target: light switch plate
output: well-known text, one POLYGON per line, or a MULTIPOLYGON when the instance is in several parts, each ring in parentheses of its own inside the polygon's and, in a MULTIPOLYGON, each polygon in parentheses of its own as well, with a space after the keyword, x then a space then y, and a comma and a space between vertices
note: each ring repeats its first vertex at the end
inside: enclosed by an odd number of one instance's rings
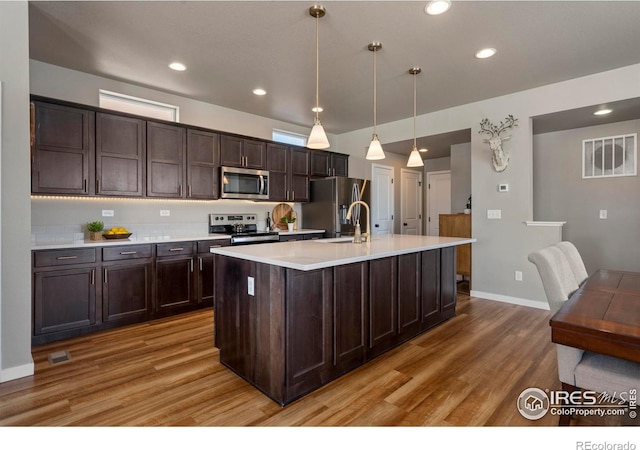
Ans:
POLYGON ((501 210, 487 210, 487 218, 490 219, 501 219, 501 210))
POLYGON ((607 219, 607 210, 600 210, 599 213, 599 218, 602 219, 607 219))

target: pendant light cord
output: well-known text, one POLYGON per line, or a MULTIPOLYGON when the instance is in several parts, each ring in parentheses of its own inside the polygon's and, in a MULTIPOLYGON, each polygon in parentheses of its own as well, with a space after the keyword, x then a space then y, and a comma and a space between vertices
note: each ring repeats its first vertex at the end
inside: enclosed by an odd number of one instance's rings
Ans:
POLYGON ((414 73, 413 76, 414 101, 413 104, 413 116, 414 114, 413 121, 414 146, 413 144, 414 149, 416 149, 416 97, 416 73, 414 73))
POLYGON ((376 122, 377 100, 377 94, 376 89, 377 91, 376 64, 376 57, 377 49, 374 49, 373 52, 374 56, 373 57, 374 69, 373 74, 374 92, 373 101, 374 105, 373 112, 373 119, 374 125, 373 130, 375 136, 377 134, 376 129, 376 122))
POLYGON ((319 14, 316 14, 316 112, 316 121, 320 120, 319 119, 319 14))

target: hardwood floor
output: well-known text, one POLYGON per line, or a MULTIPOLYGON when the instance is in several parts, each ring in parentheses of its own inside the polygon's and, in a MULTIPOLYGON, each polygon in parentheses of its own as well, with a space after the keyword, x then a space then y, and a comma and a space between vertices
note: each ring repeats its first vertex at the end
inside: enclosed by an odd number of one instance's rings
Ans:
POLYGON ((284 408, 282 408, 219 363, 212 337, 212 311, 208 310, 41 346, 33 348, 36 375, 0 384, 0 426, 438 426, 556 426, 557 418, 549 414, 537 421, 526 420, 516 409, 516 399, 525 388, 560 389, 554 349, 550 341, 549 312, 459 295, 457 316, 284 408), (69 361, 50 366, 48 354, 66 349, 71 357, 69 361))

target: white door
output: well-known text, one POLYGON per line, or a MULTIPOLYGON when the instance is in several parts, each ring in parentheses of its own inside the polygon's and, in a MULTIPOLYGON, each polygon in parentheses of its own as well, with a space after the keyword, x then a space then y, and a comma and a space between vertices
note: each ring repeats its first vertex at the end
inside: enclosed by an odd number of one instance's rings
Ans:
POLYGON ((439 236, 439 214, 451 214, 451 179, 450 171, 441 171, 437 172, 427 172, 427 205, 428 213, 427 234, 433 236, 439 236))
POLYGON ((394 168, 391 166, 385 166, 376 164, 372 164, 371 208, 372 218, 371 222, 372 234, 393 234, 394 210, 394 186, 393 182, 394 174, 394 168))
POLYGON ((401 234, 416 235, 422 234, 422 173, 406 169, 401 169, 401 234))

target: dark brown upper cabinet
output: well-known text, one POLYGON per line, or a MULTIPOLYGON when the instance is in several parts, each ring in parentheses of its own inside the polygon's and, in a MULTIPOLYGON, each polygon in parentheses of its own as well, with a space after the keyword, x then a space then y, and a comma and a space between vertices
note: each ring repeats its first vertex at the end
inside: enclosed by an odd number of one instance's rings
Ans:
POLYGON ((146 121, 129 117, 104 113, 96 113, 96 193, 100 195, 141 197, 145 195, 144 174, 146 139, 146 121))
POLYGON ((186 131, 183 127, 147 121, 147 197, 184 198, 186 190, 185 176, 186 158, 186 131))
POLYGON ((220 135, 220 165, 224 166, 264 170, 267 166, 267 146, 265 142, 228 135, 220 135))
POLYGON ((209 200, 219 199, 219 135, 214 133, 191 129, 187 129, 187 187, 186 198, 209 200))
POLYGON ((75 195, 85 196, 94 194, 94 159, 95 154, 94 139, 94 129, 95 119, 94 112, 69 106, 51 104, 35 101, 34 106, 34 145, 32 153, 32 193, 75 195))
POLYGON ((309 167, 311 177, 348 176, 348 155, 319 150, 310 150, 309 167))
POLYGON ((269 143, 267 146, 267 169, 269 172, 269 201, 276 201, 305 202, 309 201, 309 152, 306 148, 290 147, 285 145, 269 143))

